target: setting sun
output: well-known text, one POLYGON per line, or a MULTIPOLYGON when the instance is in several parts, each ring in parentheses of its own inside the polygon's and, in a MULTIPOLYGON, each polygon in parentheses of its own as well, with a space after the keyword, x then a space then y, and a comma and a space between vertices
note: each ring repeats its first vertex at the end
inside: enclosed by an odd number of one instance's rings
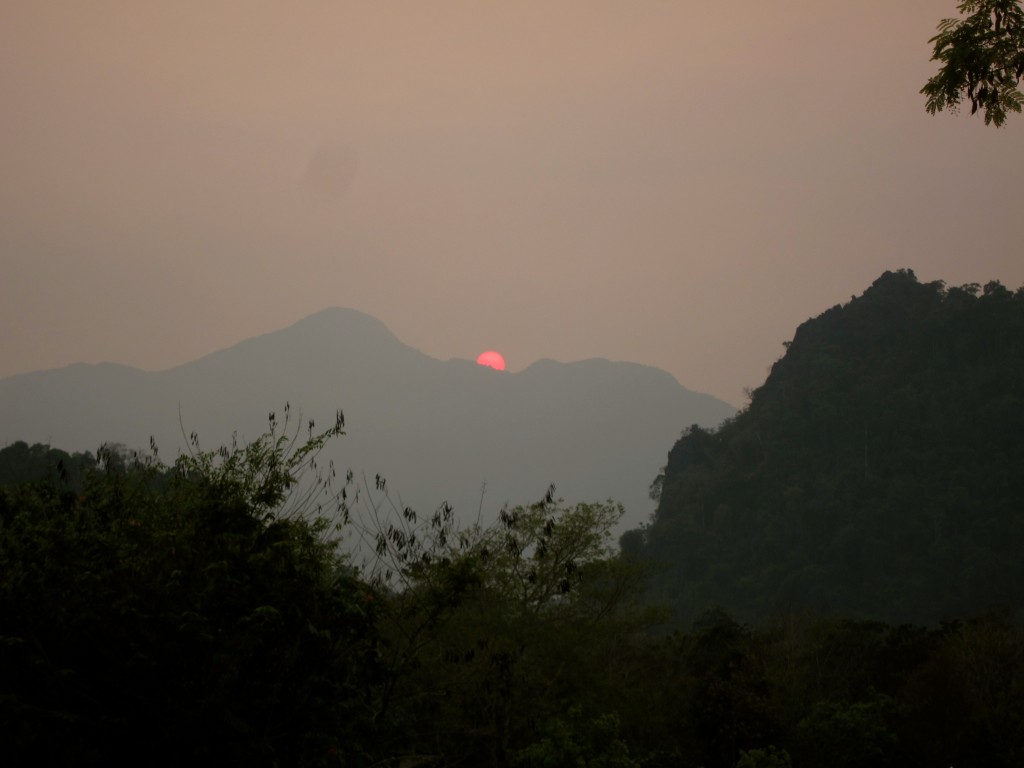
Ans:
POLYGON ((479 355, 476 362, 481 365, 504 371, 505 367, 505 360, 501 354, 492 350, 488 350, 479 355))

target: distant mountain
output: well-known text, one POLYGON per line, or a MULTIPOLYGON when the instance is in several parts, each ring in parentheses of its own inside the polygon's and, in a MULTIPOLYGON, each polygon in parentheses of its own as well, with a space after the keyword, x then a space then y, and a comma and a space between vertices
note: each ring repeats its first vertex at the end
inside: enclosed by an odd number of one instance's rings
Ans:
POLYGON ((920 284, 911 271, 886 272, 861 296, 802 324, 747 409, 714 431, 691 429, 672 449, 662 481, 662 496, 651 526, 624 535, 623 548, 666 565, 653 582, 654 593, 676 605, 681 622, 714 604, 748 620, 776 612, 805 608, 897 622, 928 622, 973 615, 998 604, 1024 610, 1024 333, 1024 288, 1014 293, 997 282, 948 289, 941 283, 920 284))
POLYGON ((503 503, 529 503, 539 499, 551 482, 568 502, 612 498, 625 504, 629 526, 647 520, 653 507, 647 491, 675 438, 691 423, 710 428, 735 413, 733 407, 708 395, 688 391, 667 373, 654 367, 597 359, 564 364, 545 359, 518 373, 500 372, 463 360, 439 361, 403 344, 378 320, 354 310, 334 308, 316 313, 283 330, 247 340, 184 365, 161 372, 147 372, 114 364, 78 365, 0 379, 0 444, 41 442, 69 451, 95 450, 104 441, 144 448, 152 435, 167 460, 186 447, 183 435, 196 431, 204 448, 224 444, 236 432, 242 441, 261 435, 273 410, 280 420, 286 401, 294 414, 329 425, 338 407, 345 411, 348 432, 329 449, 337 465, 374 479, 378 472, 388 478, 388 493, 396 503, 429 512, 447 499, 463 519, 494 518, 503 503))

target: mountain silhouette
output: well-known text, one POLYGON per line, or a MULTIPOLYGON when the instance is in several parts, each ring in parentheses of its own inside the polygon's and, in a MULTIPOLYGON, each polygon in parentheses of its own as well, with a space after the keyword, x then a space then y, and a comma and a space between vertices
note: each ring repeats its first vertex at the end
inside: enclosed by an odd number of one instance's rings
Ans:
POLYGON ((765 619, 769 614, 808 610, 892 622, 934 623, 999 607, 1024 608, 1024 444, 1024 289, 1013 292, 997 281, 953 287, 940 282, 920 283, 910 269, 884 273, 862 295, 802 323, 763 385, 753 391, 749 407, 715 431, 691 429, 672 448, 663 477, 660 503, 650 527, 624 536, 623 549, 666 565, 652 577, 653 593, 673 604, 681 626, 715 605, 746 621, 765 619))
POLYGON ((142 449, 153 437, 167 462, 186 447, 188 434, 196 432, 204 449, 253 439, 266 430, 268 414, 275 411, 280 422, 288 402, 297 428, 312 419, 328 427, 340 407, 346 414, 346 434, 327 449, 338 467, 351 469, 357 477, 387 477, 389 498, 397 505, 429 512, 447 500, 464 521, 493 519, 502 505, 536 502, 551 482, 568 502, 614 499, 627 507, 624 527, 643 523, 654 509, 647 490, 681 431, 693 423, 712 428, 735 411, 717 398, 684 389, 671 375, 654 367, 597 359, 566 363, 542 359, 519 373, 498 371, 467 360, 436 360, 403 343, 379 320, 352 309, 330 308, 316 313, 285 329, 249 339, 178 367, 152 373, 111 363, 83 364, 0 379, 0 444, 41 442, 70 451, 94 450, 108 441, 142 449))

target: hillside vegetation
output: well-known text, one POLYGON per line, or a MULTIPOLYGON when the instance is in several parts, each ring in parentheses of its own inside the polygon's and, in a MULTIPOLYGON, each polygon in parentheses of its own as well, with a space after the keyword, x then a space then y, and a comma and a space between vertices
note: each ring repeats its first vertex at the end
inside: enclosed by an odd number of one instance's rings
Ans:
POLYGON ((255 441, 201 451, 197 435, 174 463, 107 444, 92 455, 18 442, 0 451, 0 727, 0 765, 193 765, 552 768, 922 768, 945 765, 1014 768, 1024 764, 1024 631, 1011 610, 981 610, 996 602, 1020 608, 1021 494, 1021 295, 992 284, 982 289, 922 285, 906 272, 885 275, 861 297, 804 325, 746 411, 713 432, 693 427, 673 449, 663 480, 660 507, 650 529, 628 533, 618 554, 610 544, 623 507, 612 502, 565 504, 551 490, 535 505, 503 508, 493 525, 460 525, 450 505, 419 512, 392 502, 382 475, 368 488, 334 466, 324 448, 344 435, 343 416, 322 433, 286 417, 255 441), (666 633, 665 608, 688 625, 666 633), (664 598, 653 607, 645 582, 664 598))
POLYGON ((992 605, 1024 607, 1024 295, 994 283, 947 288, 941 283, 921 284, 909 270, 884 273, 863 295, 802 324, 746 409, 714 431, 692 426, 674 446, 653 489, 661 498, 650 526, 623 536, 624 549, 662 564, 652 588, 684 621, 710 605, 721 605, 746 620, 796 608, 884 620, 929 622, 973 614, 992 605))
POLYGON ((29 466, 56 458, 61 468, 0 485, 0 747, 3 765, 145 765, 486 766, 497 768, 868 768, 948 765, 1016 768, 1024 757, 1024 633, 1008 616, 995 613, 928 628, 790 614, 751 628, 716 610, 702 614, 688 631, 665 635, 641 600, 642 572, 606 546, 621 508, 611 504, 562 505, 550 496, 529 507, 506 509, 492 528, 458 528, 448 506, 426 516, 390 507, 383 492, 359 500, 318 451, 337 428, 302 443, 274 432, 249 445, 185 455, 168 467, 155 458, 105 447, 94 457, 15 446, 29 466), (336 549, 336 536, 353 532, 368 537, 374 557, 353 561, 336 549), (340 531, 320 514, 339 513, 340 531), (301 478, 318 477, 309 493, 301 478))

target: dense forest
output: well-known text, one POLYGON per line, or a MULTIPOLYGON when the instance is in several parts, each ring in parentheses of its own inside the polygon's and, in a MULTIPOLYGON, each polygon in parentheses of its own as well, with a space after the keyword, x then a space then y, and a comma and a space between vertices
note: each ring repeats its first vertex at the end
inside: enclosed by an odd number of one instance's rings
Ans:
POLYGON ((883 275, 863 296, 804 325, 746 411, 713 432, 692 428, 672 451, 662 479, 660 509, 649 528, 627 534, 617 552, 609 536, 623 509, 612 502, 566 506, 551 490, 534 505, 504 509, 493 527, 459 527, 446 504, 425 515, 392 504, 383 476, 362 487, 322 458, 324 444, 344 437, 341 419, 327 431, 297 430, 288 416, 253 443, 204 451, 194 435, 188 452, 166 465, 154 445, 144 454, 106 445, 93 456, 18 442, 0 451, 0 757, 4 765, 110 765, 489 766, 515 768, 708 768, 1018 766, 1024 763, 1024 631, 1019 623, 1021 455, 1013 440, 1021 425, 1023 297, 997 285, 948 289, 903 272, 883 275))
POLYGON ((975 614, 992 606, 1024 607, 1024 315, 1024 289, 1014 293, 997 283, 946 288, 942 283, 920 284, 910 270, 883 274, 864 294, 803 324, 745 410, 713 432, 692 426, 677 443, 652 490, 661 497, 650 527, 624 536, 625 550, 661 563, 653 588, 685 622, 709 606, 720 605, 747 621, 781 611, 807 608, 844 616, 895 621, 933 622, 975 614))

